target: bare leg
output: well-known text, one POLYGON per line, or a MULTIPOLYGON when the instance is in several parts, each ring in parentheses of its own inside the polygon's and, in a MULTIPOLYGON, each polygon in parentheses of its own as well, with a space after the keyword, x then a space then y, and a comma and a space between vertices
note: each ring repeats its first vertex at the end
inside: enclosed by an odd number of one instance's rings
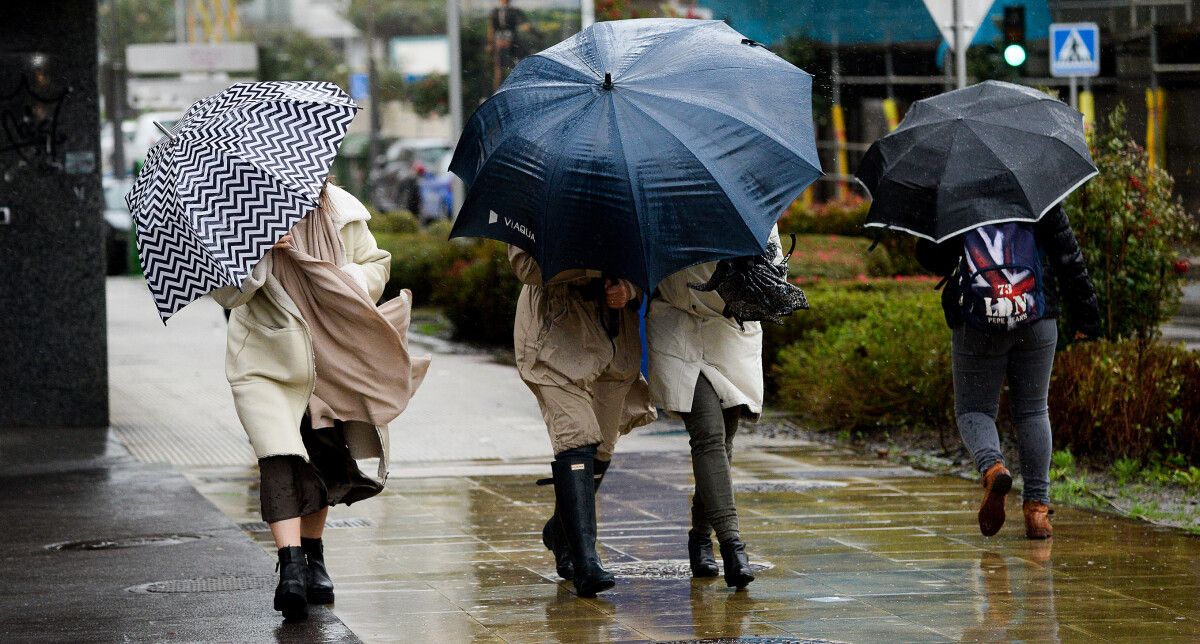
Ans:
POLYGON ((318 511, 300 518, 300 532, 302 537, 306 539, 321 539, 324 531, 326 518, 330 508, 327 506, 318 511))
POLYGON ((269 524, 277 548, 298 547, 301 545, 301 518, 296 517, 287 519, 269 524))

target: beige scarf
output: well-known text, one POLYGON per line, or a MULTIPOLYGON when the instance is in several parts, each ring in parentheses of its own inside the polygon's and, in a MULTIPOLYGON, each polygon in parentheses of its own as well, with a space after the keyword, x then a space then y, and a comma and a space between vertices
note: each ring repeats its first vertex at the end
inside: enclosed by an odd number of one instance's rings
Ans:
POLYGON ((342 242, 326 207, 318 207, 291 229, 292 249, 274 253, 273 274, 297 306, 309 329, 315 361, 316 383, 308 408, 314 428, 332 427, 335 420, 365 422, 375 426, 386 425, 400 415, 425 376, 429 363, 429 357, 410 358, 407 337, 411 308, 411 295, 408 291, 378 307, 358 284, 340 268, 346 261, 342 242))

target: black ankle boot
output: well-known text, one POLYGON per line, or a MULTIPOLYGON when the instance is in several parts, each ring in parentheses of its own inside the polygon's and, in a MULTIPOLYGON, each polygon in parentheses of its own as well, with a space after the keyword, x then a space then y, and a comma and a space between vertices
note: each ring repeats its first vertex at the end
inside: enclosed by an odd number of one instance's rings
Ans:
MULTIPOLYGON (((542 528, 542 539, 543 545, 554 553, 557 574, 563 579, 568 580, 573 578, 574 570, 566 536, 558 520, 558 510, 556 505, 555 512, 542 528)), ((595 460, 593 466, 594 488, 597 493, 611 461, 595 460)), ((709 554, 711 559, 711 542, 709 548, 709 554)))
POLYGON ((592 459, 583 460, 556 460, 552 464, 554 482, 559 521, 571 553, 573 568, 572 580, 579 597, 593 597, 599 592, 612 588, 615 584, 615 578, 603 568, 595 549, 596 535, 595 495, 594 469, 592 459))
POLYGON ((738 538, 719 544, 724 566, 724 575, 727 586, 742 589, 755 579, 750 566, 743 542, 738 538))
POLYGON ((334 604, 334 585, 326 567, 323 556, 323 544, 322 539, 301 538, 301 546, 305 554, 308 567, 307 586, 307 601, 311 604, 334 604))
POLYGON ((274 609, 282 612, 285 621, 304 621, 308 615, 306 592, 308 570, 303 549, 297 546, 279 548, 277 568, 280 574, 280 580, 274 595, 274 609))
POLYGON ((690 567, 693 577, 703 578, 714 577, 720 575, 720 569, 715 559, 711 534, 701 534, 693 530, 688 532, 688 550, 690 567))

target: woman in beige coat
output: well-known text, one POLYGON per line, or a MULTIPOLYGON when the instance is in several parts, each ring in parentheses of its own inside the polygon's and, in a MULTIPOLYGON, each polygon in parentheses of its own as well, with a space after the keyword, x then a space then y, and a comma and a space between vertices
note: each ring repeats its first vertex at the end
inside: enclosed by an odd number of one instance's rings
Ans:
POLYGON ((428 359, 409 360, 405 335, 410 305, 407 292, 378 310, 374 307, 390 274, 390 254, 378 248, 366 224, 370 214, 352 195, 328 183, 314 209, 259 262, 241 288, 227 287, 213 292, 214 300, 232 311, 228 323, 226 369, 238 415, 259 461, 261 510, 279 549, 281 583, 275 592, 275 607, 289 620, 307 616, 307 604, 333 602, 333 584, 324 565, 322 535, 329 506, 366 499, 382 491, 388 464, 387 423, 401 412, 424 374, 428 359), (361 473, 354 459, 378 458, 378 480, 361 473))
POLYGON ((640 292, 627 281, 603 280, 598 272, 568 271, 546 283, 534 259, 523 250, 510 246, 509 260, 517 277, 523 284, 514 320, 514 344, 518 373, 537 398, 546 424, 555 458, 552 467, 556 501, 555 513, 543 528, 543 543, 555 553, 557 573, 572 580, 579 596, 590 597, 615 585, 613 577, 603 569, 595 549, 596 523, 594 494, 608 468, 618 437, 655 419, 655 413, 649 402, 647 383, 640 373, 641 350, 636 300, 640 292))
MULTIPOLYGON (((646 315, 651 396, 656 405, 672 415, 683 419, 689 434, 696 490, 692 502, 692 527, 687 538, 690 564, 694 577, 710 577, 719 574, 712 547, 711 534, 715 529, 720 545, 726 581, 730 587, 742 588, 754 579, 740 534, 730 472, 734 438, 740 418, 755 419, 761 414, 763 397, 762 332, 760 322, 739 323, 722 315, 726 304, 716 292, 696 290, 689 285, 709 282, 717 263, 712 261, 677 272, 659 283, 646 315)), ((769 243, 780 244, 777 230, 772 230, 769 243)))

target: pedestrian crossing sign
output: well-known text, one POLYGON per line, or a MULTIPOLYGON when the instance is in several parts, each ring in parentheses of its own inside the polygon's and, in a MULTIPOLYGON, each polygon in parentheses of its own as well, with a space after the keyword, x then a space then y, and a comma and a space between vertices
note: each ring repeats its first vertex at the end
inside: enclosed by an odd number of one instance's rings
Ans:
POLYGON ((1051 74, 1056 77, 1085 76, 1095 76, 1099 74, 1099 29, 1095 23, 1055 23, 1050 25, 1049 38, 1050 49, 1049 53, 1051 74))

